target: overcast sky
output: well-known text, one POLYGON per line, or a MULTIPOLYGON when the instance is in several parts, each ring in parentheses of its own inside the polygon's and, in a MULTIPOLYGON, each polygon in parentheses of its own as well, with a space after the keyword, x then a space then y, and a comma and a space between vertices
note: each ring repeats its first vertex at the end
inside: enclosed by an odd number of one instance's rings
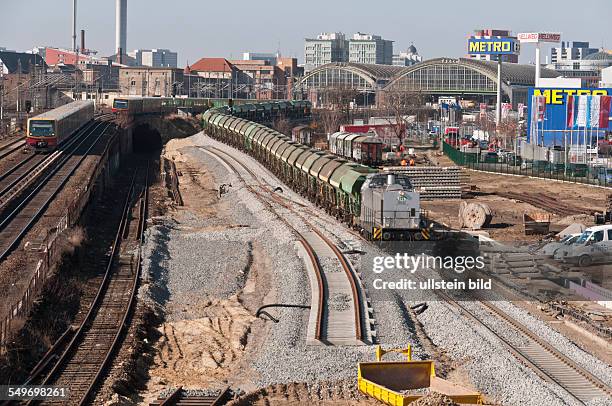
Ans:
MULTIPOLYGON (((303 58, 303 39, 324 31, 340 31, 350 35, 357 31, 378 34, 395 41, 394 52, 399 52, 413 43, 425 59, 442 56, 457 57, 466 54, 466 36, 477 28, 510 29, 514 32, 545 30, 562 32, 562 40, 590 40, 591 46, 612 48, 612 0, 591 0, 587 2, 572 0, 513 0, 509 1, 459 0, 418 1, 412 0, 310 0, 306 1, 226 0, 128 0, 128 49, 145 48, 168 48, 178 52, 180 66, 206 56, 240 59, 242 51, 275 52, 279 49, 284 56, 303 58)), ((20 50, 45 45, 70 48, 72 0, 0 0, 0 46, 20 50)), ((114 0, 78 0, 78 17, 77 30, 86 29, 86 47, 100 51, 103 56, 112 55, 115 41, 114 0)), ((525 63, 533 60, 533 46, 525 46, 520 60, 525 63)))

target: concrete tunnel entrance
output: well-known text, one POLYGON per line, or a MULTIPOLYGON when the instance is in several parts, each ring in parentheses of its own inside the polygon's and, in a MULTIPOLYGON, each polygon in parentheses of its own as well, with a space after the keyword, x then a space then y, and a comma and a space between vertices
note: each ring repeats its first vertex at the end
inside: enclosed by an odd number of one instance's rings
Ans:
POLYGON ((133 149, 133 153, 147 153, 161 151, 162 147, 162 137, 158 130, 154 129, 148 124, 139 124, 134 128, 132 133, 133 149))

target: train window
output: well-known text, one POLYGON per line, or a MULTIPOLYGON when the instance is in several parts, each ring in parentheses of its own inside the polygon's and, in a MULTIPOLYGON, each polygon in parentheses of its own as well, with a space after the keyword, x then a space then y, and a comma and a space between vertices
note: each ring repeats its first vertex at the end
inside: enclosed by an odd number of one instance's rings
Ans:
POLYGON ((30 123, 29 134, 33 136, 50 136, 54 135, 53 122, 51 121, 39 121, 31 120, 30 123))
POLYGON ((114 107, 117 108, 125 109, 128 108, 128 102, 127 100, 123 100, 115 99, 114 102, 114 107))

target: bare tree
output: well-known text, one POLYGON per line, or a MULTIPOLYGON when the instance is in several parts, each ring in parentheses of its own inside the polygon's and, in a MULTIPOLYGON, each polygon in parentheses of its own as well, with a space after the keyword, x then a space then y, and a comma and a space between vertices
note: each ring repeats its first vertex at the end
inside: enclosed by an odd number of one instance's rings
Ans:
POLYGON ((519 122, 515 119, 511 119, 507 118, 502 120, 497 128, 498 134, 502 137, 503 143, 504 148, 508 149, 508 146, 513 146, 517 135, 519 130, 519 122))
POLYGON ((490 136, 490 135, 495 133, 496 129, 496 124, 494 120, 491 116, 485 113, 486 114, 480 114, 476 117, 475 122, 476 126, 481 130, 490 136))
POLYGON ((332 134, 338 130, 343 121, 344 115, 340 111, 333 109, 321 109, 317 111, 318 120, 323 128, 326 134, 332 134))
POLYGON ((292 127, 291 123, 286 117, 282 116, 275 120, 273 124, 273 128, 282 133, 286 135, 291 136, 292 127))
POLYGON ((418 112, 422 106, 423 102, 423 98, 421 92, 410 91, 398 89, 390 89, 381 93, 381 99, 379 102, 382 109, 388 117, 387 121, 391 124, 394 131, 401 145, 404 141, 406 135, 405 122, 405 116, 418 112))

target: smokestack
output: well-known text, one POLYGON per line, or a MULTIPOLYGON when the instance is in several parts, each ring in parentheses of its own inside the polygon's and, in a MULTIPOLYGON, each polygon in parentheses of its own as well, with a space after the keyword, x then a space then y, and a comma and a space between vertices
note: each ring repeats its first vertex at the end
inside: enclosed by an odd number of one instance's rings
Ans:
POLYGON ((76 49, 77 43, 76 25, 77 13, 77 0, 73 0, 72 27, 72 49, 75 53, 77 51, 77 47, 76 49))
POLYGON ((86 49, 85 46, 85 30, 81 30, 81 48, 80 50, 82 54, 86 49))
POLYGON ((123 57, 127 51, 126 46, 127 38, 127 0, 116 0, 116 51, 118 58, 118 62, 123 64, 123 57))

